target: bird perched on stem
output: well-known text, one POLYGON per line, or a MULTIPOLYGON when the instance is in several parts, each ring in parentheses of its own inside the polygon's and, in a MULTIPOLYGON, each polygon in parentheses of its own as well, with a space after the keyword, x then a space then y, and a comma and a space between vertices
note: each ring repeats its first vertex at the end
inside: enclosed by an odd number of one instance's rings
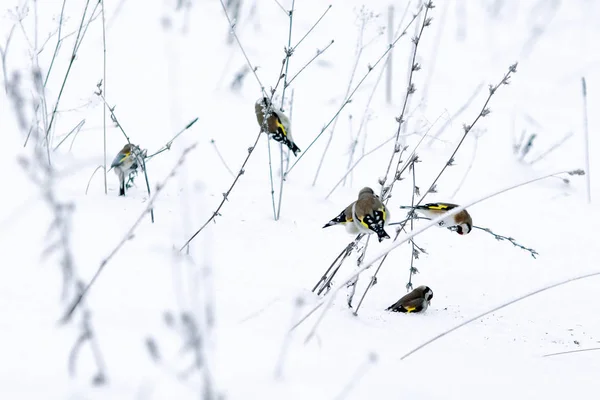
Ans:
POLYGON ((119 196, 125 196, 126 180, 130 173, 137 170, 138 166, 138 161, 139 147, 131 144, 126 144, 119 152, 114 159, 111 165, 111 169, 114 168, 120 183, 120 189, 119 196))
POLYGON ((355 234, 360 232, 369 234, 376 233, 380 242, 384 239, 389 239, 390 237, 383 228, 387 223, 390 214, 387 208, 370 187, 364 187, 359 193, 357 200, 351 204, 335 218, 328 222, 323 228, 340 224, 345 226, 348 233, 355 234))
POLYGON ((255 104, 255 111, 257 119, 262 131, 268 132, 275 141, 282 143, 288 147, 292 151, 295 156, 301 151, 293 141, 291 131, 291 125, 289 119, 282 111, 278 111, 274 109, 266 97, 260 97, 255 104))
POLYGON ((414 290, 402 297, 395 303, 387 308, 386 311, 410 313, 424 312, 428 307, 433 296, 433 291, 427 286, 423 285, 414 289, 414 290))
MULTIPOLYGON (((457 232, 458 234, 462 235, 469 234, 471 231, 473 226, 473 222, 471 217, 467 210, 462 210, 456 214, 445 219, 439 222, 438 226, 446 227, 457 232)), ((413 207, 411 206, 400 206, 400 208, 407 209, 413 209, 430 219, 434 219, 459 206, 451 203, 429 203, 427 204, 413 207)))

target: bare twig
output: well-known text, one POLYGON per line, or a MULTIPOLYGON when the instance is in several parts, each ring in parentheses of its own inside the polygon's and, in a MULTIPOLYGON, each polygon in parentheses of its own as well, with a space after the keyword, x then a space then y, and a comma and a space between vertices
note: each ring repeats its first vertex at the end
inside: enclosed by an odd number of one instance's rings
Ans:
MULTIPOLYGON (((291 84, 302 71, 307 67, 317 58, 325 52, 334 42, 333 38, 328 45, 322 50, 317 49, 315 56, 308 61, 291 79, 284 84, 284 88, 286 88, 291 85, 291 84)), ((287 77, 287 73, 286 71, 286 75, 287 77)))
POLYGON ((529 252, 534 259, 537 257, 535 256, 540 254, 535 250, 531 248, 528 248, 516 242, 514 238, 501 235, 495 233, 488 228, 485 228, 477 226, 473 226, 474 229, 478 229, 486 232, 492 235, 497 240, 501 241, 505 240, 509 242, 515 246, 529 252))
POLYGON ((585 76, 581 78, 582 86, 583 108, 584 141, 585 159, 586 185, 587 195, 587 202, 591 204, 591 186, 590 181, 591 177, 590 175, 589 146, 588 116, 587 95, 587 88, 585 76))
MULTIPOLYGON (((292 52, 295 51, 300 44, 314 29, 324 17, 331 8, 333 6, 330 4, 324 12, 319 18, 307 32, 299 41, 297 44, 292 47, 292 52)), ((292 5, 292 11, 294 7, 292 5)))
MULTIPOLYGON (((106 34, 105 13, 104 0, 98 0, 101 1, 102 29, 103 51, 103 90, 105 94, 106 88, 106 34)), ((104 185, 104 189, 106 195, 107 193, 107 153, 106 130, 106 104, 104 104, 103 109, 103 147, 104 185)), ((64 2, 63 5, 64 8, 64 2)))
POLYGON ((543 355, 542 357, 549 357, 553 356, 569 354, 583 352, 591 351, 595 351, 600 350, 600 347, 595 347, 597 348, 580 349, 568 351, 553 353, 543 355))
POLYGON ((416 62, 417 53, 424 29, 431 24, 431 18, 428 18, 428 14, 431 9, 434 8, 433 2, 430 1, 425 4, 425 10, 421 26, 416 36, 412 40, 414 44, 410 67, 406 92, 400 114, 396 119, 398 126, 396 133, 396 139, 392 154, 385 174, 380 183, 382 187, 381 198, 385 200, 386 198, 384 191, 385 191, 388 178, 391 166, 396 154, 399 153, 402 147, 400 143, 401 132, 403 124, 405 121, 405 115, 409 99, 416 90, 413 80, 414 72, 421 70, 421 65, 416 62))
POLYGON ((567 134, 545 151, 533 160, 528 163, 532 165, 541 160, 547 156, 552 152, 561 146, 569 139, 574 135, 572 131, 567 134))
POLYGON ((214 139, 211 139, 210 142, 215 150, 215 151, 217 154, 217 155, 225 167, 227 171, 231 174, 232 177, 235 177, 235 175, 231 169, 229 167, 218 149, 218 148, 214 139))
POLYGON ((600 275, 600 271, 597 272, 589 273, 570 278, 536 290, 532 292, 528 293, 494 308, 469 319, 458 325, 432 338, 403 355, 399 360, 403 360, 423 348, 456 330, 473 322, 489 314, 500 310, 508 306, 540 293, 571 282, 596 276, 600 275))
POLYGON ((171 171, 166 177, 161 184, 157 185, 155 193, 148 201, 146 207, 122 239, 106 258, 102 260, 97 270, 88 284, 77 296, 72 304, 61 319, 61 323, 65 323, 69 321, 73 314, 97 279, 106 266, 114 256, 125 244, 132 236, 146 214, 152 210, 155 201, 170 179, 175 175, 177 170, 184 162, 186 155, 196 147, 196 143, 184 150, 181 156, 171 171))
POLYGON ((272 202, 272 208, 274 220, 277 220, 277 213, 275 203, 274 181, 273 180, 272 158, 271 153, 271 147, 270 145, 271 139, 269 136, 267 139, 268 160, 269 170, 270 186, 271 190, 270 191, 272 202))
POLYGON ((179 250, 180 252, 187 247, 192 240, 212 221, 221 214, 218 213, 225 203, 240 177, 244 174, 246 165, 260 138, 262 134, 262 129, 258 134, 254 143, 251 147, 248 148, 248 154, 245 159, 238 173, 234 179, 227 192, 223 193, 223 198, 220 203, 216 209, 203 225, 190 237, 179 250))
POLYGON ((197 117, 190 122, 174 136, 171 140, 167 142, 164 146, 154 153, 144 158, 148 159, 147 160, 165 151, 170 150, 173 142, 183 133, 190 128, 197 122, 199 118, 197 117))
POLYGON ((86 120, 84 119, 83 119, 66 135, 65 136, 53 150, 54 151, 56 151, 62 144, 64 142, 73 134, 77 134, 85 124, 86 120))

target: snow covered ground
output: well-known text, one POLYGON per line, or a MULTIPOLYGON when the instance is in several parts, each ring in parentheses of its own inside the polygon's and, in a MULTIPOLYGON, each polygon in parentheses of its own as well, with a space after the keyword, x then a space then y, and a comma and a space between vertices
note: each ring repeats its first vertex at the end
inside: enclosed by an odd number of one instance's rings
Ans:
MULTIPOLYGON (((429 285, 435 296, 425 314, 405 315, 383 311, 406 292, 411 252, 406 244, 391 252, 356 317, 347 307, 343 289, 310 340, 305 341, 323 307, 290 333, 290 327, 321 301, 310 289, 352 237, 341 228, 320 229, 369 186, 378 191, 393 149, 393 141, 362 159, 344 185, 326 197, 348 169, 351 145, 367 112, 354 159, 395 135, 406 89, 413 37, 422 20, 419 16, 392 52, 392 104, 386 104, 384 60, 374 68, 341 113, 319 175, 315 177, 333 125, 309 149, 309 145, 340 108, 349 87, 353 89, 387 48, 388 1, 337 0, 289 59, 289 77, 294 75, 321 49, 335 42, 300 74, 285 92, 286 112, 293 94, 292 132, 303 156, 285 181, 280 220, 273 219, 266 135, 262 137, 218 217, 190 243, 190 256, 180 257, 179 248, 213 213, 233 180, 214 145, 235 175, 259 132, 253 107, 261 89, 254 76, 247 72, 238 90, 229 86, 247 62, 231 34, 220 1, 176 1, 108 0, 106 4, 106 98, 131 141, 154 153, 197 116, 198 121, 175 141, 172 148, 147 162, 152 191, 163 182, 188 146, 197 143, 154 202, 155 224, 146 214, 132 236, 110 260, 85 299, 107 381, 100 386, 90 383, 98 370, 89 341, 78 352, 74 377, 69 374, 69 354, 81 332, 81 312, 68 325, 58 323, 74 296, 63 299, 60 251, 43 257, 44 250, 56 242, 55 232, 47 233, 54 218, 41 191, 16 160, 21 157, 42 164, 34 141, 23 147, 27 130, 20 129, 13 98, 0 90, 1 166, 4 184, 0 220, 0 399, 169 399, 206 398, 206 378, 225 399, 525 399, 594 398, 599 389, 600 351, 544 355, 600 347, 599 277, 575 281, 528 298, 472 322, 402 360, 402 356, 433 337, 517 297, 571 277, 600 272, 600 257, 594 233, 599 223, 600 167, 594 156, 600 153, 597 112, 600 102, 599 3, 591 0, 486 1, 440 0, 430 12, 432 24, 424 29, 416 59, 422 68, 412 76, 416 91, 408 103, 405 143, 410 154, 423 134, 434 135, 446 124, 438 139, 426 138, 417 150, 416 185, 425 192, 483 106, 490 84, 497 84, 513 62, 519 63, 510 85, 500 87, 490 102, 491 114, 479 120, 426 201, 468 202, 508 186, 553 172, 585 167, 582 78, 587 78, 592 203, 587 205, 585 176, 568 176, 570 183, 552 177, 502 194, 468 208, 476 223, 538 251, 537 258, 478 229, 464 237, 439 228, 428 229, 414 239, 426 252, 415 261, 414 285, 429 285), (181 312, 191 313, 199 324, 203 364, 197 368, 180 319, 181 312), (537 133, 531 152, 521 161, 513 152, 513 142, 523 134, 537 133), (540 160, 529 164, 569 133, 574 134, 564 144, 540 160), (147 342, 156 344, 159 363, 149 353, 147 342), (475 93, 471 103, 446 125, 475 93)), ((101 170, 94 175, 86 195, 88 180, 103 158, 103 101, 93 93, 104 74, 101 6, 91 1, 86 18, 97 16, 89 25, 63 90, 53 131, 52 148, 80 121, 86 121, 74 141, 67 139, 51 156, 58 173, 55 188, 58 199, 75 204, 69 232, 76 273, 86 284, 148 206, 149 197, 141 174, 125 197, 118 197, 118 180, 111 170, 105 195, 101 170)), ((33 55, 57 29, 63 1, 3 1, 0 8, 0 40, 10 87, 20 75, 29 117, 35 90, 29 88, 33 55), (17 5, 23 23, 14 25, 17 5)), ((276 85, 288 39, 289 19, 275 0, 242 1, 235 31, 266 90, 276 85)), ((86 1, 65 1, 62 36, 67 36, 58 52, 45 91, 50 114, 60 92, 86 1)), ((307 0, 295 2, 291 43, 297 43, 325 11, 329 3, 307 0)), ((392 221, 401 221, 406 213, 397 206, 411 204, 412 175, 396 184, 389 205, 392 221)), ((109 163, 126 141, 107 115, 107 157, 109 163)), ((394 2, 394 28, 405 27, 420 3, 394 2)), ((45 77, 58 39, 55 33, 43 47, 38 63, 45 77)), ((279 194, 280 146, 271 141, 275 193, 279 194)), ((333 281, 339 284, 354 271, 354 254, 333 281)), ((374 271, 371 267, 358 280, 356 303, 374 271)), ((369 240, 367 259, 391 244, 369 240)), ((278 2, 290 10, 292 0, 278 2)))

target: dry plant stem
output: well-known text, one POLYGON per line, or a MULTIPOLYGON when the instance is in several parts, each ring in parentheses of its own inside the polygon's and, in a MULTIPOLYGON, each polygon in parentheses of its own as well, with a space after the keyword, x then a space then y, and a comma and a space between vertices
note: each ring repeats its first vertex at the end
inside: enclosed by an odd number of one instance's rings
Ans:
POLYGON ((353 249, 364 235, 359 233, 356 238, 345 247, 331 264, 320 279, 313 288, 312 293, 319 289, 317 294, 320 295, 325 288, 330 285, 331 281, 340 267, 346 257, 350 254, 353 249), (338 263, 337 267, 331 275, 328 274, 338 263), (321 286, 319 285, 324 284, 321 286))
MULTIPOLYGON (((100 0, 101 2, 102 28, 103 52, 103 90, 106 94, 106 36, 105 13, 104 0, 100 0)), ((107 193, 107 153, 106 130, 106 103, 103 108, 103 164, 104 186, 105 196, 107 193)), ((64 8, 64 2, 63 5, 64 8)))
POLYGON ((85 193, 87 196, 89 188, 89 187, 93 178, 95 174, 98 170, 103 168, 103 166, 101 165, 94 170, 88 181, 88 183, 86 187, 85 193))
POLYGON ((86 120, 84 119, 83 119, 65 136, 53 150, 54 151, 56 151, 73 133, 77 134, 85 124, 86 120))
POLYGON ((165 151, 170 150, 173 143, 179 136, 187 130, 191 128, 198 120, 200 118, 196 117, 190 122, 182 129, 169 141, 161 148, 150 156, 145 157, 146 160, 150 159, 155 156, 165 151))
POLYGON ((480 82, 472 94, 466 102, 446 121, 438 130, 432 137, 426 146, 430 147, 436 139, 438 139, 441 134, 447 129, 447 127, 451 125, 453 121, 469 107, 472 102, 477 96, 483 87, 485 82, 480 82))
POLYGON ((398 41, 405 35, 408 28, 410 27, 422 10, 422 7, 413 17, 401 34, 396 38, 394 42, 390 44, 384 53, 380 57, 368 70, 352 91, 346 100, 329 121, 321 130, 320 132, 293 164, 286 173, 286 177, 288 175, 314 144, 322 135, 344 109, 346 105, 350 103, 351 99, 358 89, 359 89, 371 72, 387 55, 395 46, 398 41))
POLYGON ((135 231, 140 224, 145 215, 152 210, 153 204, 158 196, 172 177, 176 174, 177 169, 183 164, 188 153, 192 151, 196 146, 196 143, 184 150, 181 156, 171 171, 166 177, 162 183, 158 185, 154 194, 149 200, 146 207, 135 222, 130 228, 123 238, 105 259, 100 264, 97 270, 88 284, 78 295, 61 320, 61 323, 65 323, 69 321, 77 307, 81 304, 84 298, 99 276, 106 266, 118 251, 124 246, 126 242, 132 238, 135 231))
POLYGON ((183 251, 196 236, 212 221, 219 215, 220 210, 228 199, 229 196, 236 184, 240 177, 244 174, 246 165, 262 134, 262 129, 258 134, 254 143, 252 147, 248 148, 248 154, 245 159, 238 173, 234 179, 228 190, 223 194, 223 198, 220 203, 216 209, 203 225, 191 236, 179 250, 180 252, 183 251))
POLYGON ((400 150, 400 137, 403 124, 405 121, 405 115, 409 98, 415 91, 415 87, 413 81, 414 72, 420 70, 420 65, 416 61, 416 57, 423 32, 426 27, 430 25, 431 20, 428 16, 429 10, 433 8, 433 2, 428 2, 425 6, 425 10, 422 23, 417 35, 412 39, 414 46, 411 61, 407 87, 400 115, 397 119, 398 123, 398 127, 396 133, 396 137, 395 144, 392 155, 382 182, 382 199, 386 199, 383 195, 383 190, 386 185, 392 163, 395 156, 400 150))
POLYGON ((591 203, 590 165, 589 156, 589 142, 588 119, 587 92, 587 88, 585 76, 581 78, 582 86, 583 108, 584 141, 585 159, 586 185, 587 202, 591 203))
POLYGON ((478 141, 479 139, 476 135, 474 138, 474 144, 473 153, 471 159, 467 168, 462 178, 453 194, 449 197, 454 198, 460 190, 466 181, 467 178, 474 164, 474 162, 476 158, 478 146, 478 141))
POLYGON ((571 282, 588 278, 600 275, 600 271, 589 273, 570 278, 536 290, 519 297, 494 308, 476 316, 436 336, 422 344, 400 357, 401 361, 425 347, 458 329, 475 321, 476 321, 489 314, 500 310, 508 306, 540 293, 563 285, 571 282))
MULTIPOLYGON (((284 162, 283 157, 284 151, 283 144, 280 143, 280 179, 279 196, 277 210, 277 221, 280 217, 282 204, 284 181, 284 177, 288 167, 289 167, 290 149, 286 147, 285 149, 286 153, 286 167, 284 171, 284 162)), ((290 100, 290 109, 289 116, 290 124, 294 123, 293 122, 293 110, 294 90, 292 89, 290 100)))
POLYGON ((573 132, 570 132, 553 145, 547 150, 538 156, 538 157, 528 163, 532 165, 539 161, 543 159, 555 150, 561 146, 569 139, 573 136, 573 132))
MULTIPOLYGON (((291 84, 302 71, 307 67, 317 58, 325 52, 334 42, 333 38, 328 45, 322 50, 317 49, 317 51, 316 55, 307 62, 291 79, 284 84, 284 89, 291 85, 291 84)), ((286 78, 287 76, 287 70, 286 72, 286 78)))
POLYGON ((272 207, 274 220, 278 221, 277 220, 277 213, 275 203, 275 198, 274 187, 273 174, 272 163, 271 148, 270 144, 271 138, 267 136, 268 157, 269 167, 270 189, 271 187, 270 195, 271 193, 272 207))
POLYGON ((53 54, 46 76, 44 82, 44 86, 46 86, 57 55, 63 40, 62 36, 62 32, 64 12, 65 7, 66 3, 66 0, 63 0, 61 11, 59 19, 59 24, 58 28, 57 41, 53 54))
POLYGON ((0 56, 2 65, 4 85, 5 87, 5 93, 8 94, 8 82, 9 84, 6 62, 6 58, 8 50, 14 31, 16 27, 16 22, 11 28, 6 41, 4 48, 0 47, 0 56))
POLYGON ((107 102, 103 94, 100 89, 99 92, 95 92, 103 101, 105 106, 107 107, 111 115, 111 119, 116 125, 123 134, 129 145, 130 144, 131 144, 130 138, 129 137, 124 130, 118 120, 115 114, 114 115, 114 110, 116 106, 110 107, 107 102))
POLYGON ((307 341, 313 336, 320 322, 326 313, 330 308, 337 293, 349 282, 371 267, 377 261, 385 257, 393 250, 399 247, 406 242, 412 239, 419 234, 436 225, 445 218, 452 216, 469 207, 506 192, 552 176, 568 173, 569 174, 577 174, 581 171, 578 170, 574 171, 560 171, 523 182, 510 186, 455 208, 440 216, 432 220, 423 226, 407 234, 400 240, 396 239, 383 250, 369 260, 364 262, 362 267, 358 269, 328 293, 328 300, 323 299, 317 306, 309 312, 312 313, 323 304, 327 305, 308 336, 307 341))
MULTIPOLYGON (((412 278, 415 271, 414 266, 415 250, 415 246, 414 241, 411 240, 411 246, 412 244, 411 252, 410 269, 408 282, 406 286, 407 290, 411 290, 413 286, 412 283, 412 278)), ((415 207, 414 206, 415 198, 415 194, 417 190, 416 181, 415 163, 413 162, 411 167, 412 169, 412 173, 413 185, 411 199, 411 206, 415 207)), ((414 212, 411 212, 410 227, 411 231, 415 230, 414 229, 414 212)))
POLYGON ((514 246, 522 249, 529 252, 534 259, 536 258, 536 255, 539 255, 537 251, 531 248, 528 248, 518 243, 514 238, 501 235, 494 233, 491 229, 477 226, 473 226, 474 229, 478 229, 486 232, 492 235, 497 240, 501 241, 505 240, 509 242, 514 246))
POLYGON ((294 9, 295 4, 295 0, 292 0, 291 10, 288 11, 289 19, 289 24, 288 43, 287 47, 285 51, 286 52, 285 63, 285 70, 284 83, 282 92, 281 105, 280 110, 284 111, 283 106, 284 108, 285 92, 288 85, 287 79, 288 77, 289 60, 294 51, 291 48, 291 43, 293 20, 294 9))
POLYGON ((600 350, 600 347, 595 347, 597 348, 581 349, 580 349, 568 351, 553 353, 543 355, 542 357, 549 357, 553 356, 569 354, 583 352, 600 350))
POLYGON ((51 114, 50 121, 47 128, 45 135, 49 144, 49 135, 52 128, 53 123, 55 119, 57 110, 72 67, 76 58, 77 52, 80 44, 83 39, 85 31, 83 31, 85 19, 87 12, 90 0, 86 0, 85 8, 82 17, 77 35, 75 41, 74 47, 72 52, 70 61, 62 83, 59 92, 54 108, 51 114))
MULTIPOLYGON (((330 9, 331 9, 332 5, 329 5, 322 15, 319 18, 307 32, 299 41, 297 44, 292 47, 292 52, 296 50, 297 48, 302 42, 315 28, 324 17, 330 9)), ((292 3, 292 12, 294 8, 294 7, 292 3)), ((291 26, 290 29, 291 31, 291 26)))
POLYGON ((212 140, 210 142, 222 163, 230 174, 231 174, 232 177, 235 177, 235 175, 231 169, 229 167, 218 149, 218 148, 214 139, 210 139, 212 140))
POLYGON ((235 25, 230 18, 223 0, 219 0, 222 7, 226 17, 228 21, 231 32, 234 36, 239 47, 243 54, 248 65, 250 69, 253 73, 257 81, 264 96, 267 96, 263 85, 256 71, 258 69, 253 66, 248 57, 235 31, 235 25))

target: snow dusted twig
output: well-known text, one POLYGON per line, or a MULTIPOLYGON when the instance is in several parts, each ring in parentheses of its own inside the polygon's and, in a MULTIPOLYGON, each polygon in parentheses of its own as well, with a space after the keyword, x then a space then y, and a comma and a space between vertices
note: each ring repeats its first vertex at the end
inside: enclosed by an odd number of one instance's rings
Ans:
MULTIPOLYGON (((416 229, 405 235, 403 238, 394 240, 393 242, 375 256, 364 262, 362 266, 354 272, 328 293, 308 314, 313 314, 320 306, 327 305, 315 323, 306 340, 307 342, 314 335, 322 319, 333 303, 336 294, 350 282, 369 268, 377 261, 385 257, 392 251, 426 230, 436 225, 445 218, 452 216, 469 207, 501 194, 520 187, 554 176, 567 173, 572 174, 580 174, 581 170, 573 171, 560 171, 553 173, 544 175, 540 177, 516 184, 507 187, 455 208, 432 220, 420 228, 416 229)), ((303 321, 309 316, 307 315, 300 320, 303 321)), ((294 328, 301 324, 297 323, 294 328)))
MULTIPOLYGON (((414 267, 414 259, 418 257, 417 249, 415 248, 415 244, 413 240, 411 240, 411 256, 409 274, 409 279, 406 286, 407 292, 413 288, 412 281, 412 276, 419 271, 414 267)), ((412 172, 412 176, 413 184, 411 198, 411 206, 414 206, 415 200, 415 195, 419 195, 419 189, 416 185, 416 168, 415 164, 419 161, 416 155, 409 168, 412 172)), ((415 214, 412 210, 410 217, 410 227, 411 231, 414 230, 414 218, 415 214)))
POLYGON ((414 44, 407 87, 400 116, 395 119, 398 123, 398 127, 396 133, 396 138, 394 147, 385 175, 380 181, 381 187, 381 196, 382 200, 387 200, 387 193, 391 194, 391 189, 386 188, 386 185, 391 167, 396 154, 400 152, 403 146, 400 144, 400 140, 402 127, 405 121, 405 115, 409 99, 416 90, 413 80, 414 72, 421 70, 421 65, 416 62, 417 53, 425 27, 430 26, 432 18, 428 18, 429 11, 435 7, 432 1, 428 1, 425 5, 425 10, 422 23, 417 35, 412 40, 413 44, 414 44))
POLYGON ((373 153, 387 144, 391 141, 395 139, 395 135, 385 141, 374 148, 367 152, 354 162, 354 163, 348 170, 340 179, 334 186, 327 195, 324 199, 328 199, 335 190, 363 159, 369 155, 373 153))
POLYGON ((350 394, 352 390, 360 381, 366 374, 373 365, 377 363, 379 358, 378 354, 374 352, 370 352, 367 356, 367 359, 362 363, 359 366, 348 382, 344 387, 340 393, 333 400, 342 400, 346 398, 350 394))
POLYGON ((220 203, 216 209, 202 226, 189 238, 179 250, 180 252, 187 247, 192 240, 212 221, 218 216, 220 216, 219 212, 225 203, 240 177, 244 174, 246 165, 262 134, 262 129, 258 134, 254 143, 253 146, 248 148, 248 154, 245 159, 238 173, 234 179, 228 190, 223 194, 223 198, 220 203))
POLYGON ((56 147, 54 147, 53 151, 56 151, 73 133, 75 136, 73 140, 72 143, 74 143, 75 139, 75 138, 77 134, 85 124, 86 120, 84 119, 83 119, 62 139, 56 147))
POLYGON ((600 347, 595 347, 597 348, 579 349, 561 352, 553 353, 546 354, 541 357, 549 357, 553 356, 569 354, 583 352, 591 351, 595 351, 600 350, 600 347))
POLYGON ((187 130, 191 128, 198 120, 200 118, 196 117, 190 122, 182 129, 169 141, 162 147, 157 151, 154 153, 150 155, 145 157, 146 160, 150 159, 155 156, 165 151, 170 150, 173 143, 179 136, 187 130))
POLYGON ((231 32, 234 36, 239 47, 243 54, 248 65, 250 69, 253 73, 260 87, 260 90, 264 93, 262 94, 266 96, 265 88, 260 79, 257 73, 257 67, 254 67, 251 62, 247 55, 245 50, 240 41, 235 30, 235 23, 233 23, 227 11, 227 9, 223 1, 224 0, 219 0, 224 12, 228 22, 231 32))
POLYGON ((452 198, 456 197, 457 194, 460 190, 466 181, 467 178, 471 171, 475 161, 477 153, 478 147, 479 136, 478 135, 474 135, 474 144, 473 153, 471 159, 467 168, 461 180, 457 186, 454 192, 450 197, 452 198))
POLYGON ((473 226, 474 229, 478 229, 486 232, 492 235, 495 239, 499 241, 503 241, 505 240, 509 242, 515 246, 529 252, 534 259, 536 258, 537 257, 535 256, 540 254, 535 250, 531 248, 528 248, 518 243, 514 238, 501 235, 495 233, 490 229, 477 226, 473 226))
POLYGON ((478 85, 469 98, 447 121, 443 124, 431 138, 427 145, 427 146, 431 146, 434 141, 439 138, 440 135, 452 124, 454 120, 466 110, 477 96, 481 90, 485 86, 483 81, 478 84, 478 85))
POLYGON ((588 278, 600 275, 600 271, 589 273, 570 278, 544 287, 528 293, 485 312, 478 315, 432 338, 403 355, 399 360, 403 360, 425 347, 458 329, 478 320, 487 315, 530 297, 540 293, 563 285, 571 282, 588 278))
MULTIPOLYGON (((300 69, 291 79, 284 84, 284 88, 286 88, 291 85, 291 84, 301 72, 303 72, 305 68, 307 68, 313 61, 324 53, 334 42, 333 38, 328 45, 323 48, 323 50, 317 49, 317 51, 314 57, 312 58, 302 67, 300 69)), ((287 75, 287 70, 286 72, 286 77, 287 75)))
POLYGON ((285 174, 286 177, 293 169, 308 151, 334 121, 335 121, 346 105, 350 103, 353 96, 376 66, 380 63, 395 46, 398 41, 405 35, 408 29, 416 19, 418 15, 422 12, 422 7, 413 17, 401 34, 390 44, 384 52, 374 64, 369 66, 368 70, 351 92, 347 99, 337 111, 327 124, 322 128, 320 132, 307 147, 285 174))
POLYGON ((4 47, 0 46, 0 58, 2 66, 4 85, 5 89, 5 93, 8 94, 8 86, 9 82, 6 62, 6 58, 7 54, 15 28, 18 24, 14 23, 10 30, 4 47))
MULTIPOLYGON (((101 1, 102 28, 103 52, 103 90, 105 94, 106 88, 106 35, 105 12, 105 0, 98 0, 101 1)), ((106 104, 104 104, 103 109, 103 166, 104 186, 105 196, 107 193, 107 153, 106 130, 106 104)), ((64 8, 64 2, 63 5, 64 8)))
POLYGON ((222 163, 230 174, 231 174, 232 177, 235 177, 235 175, 232 170, 231 170, 221 154, 218 148, 214 139, 211 139, 210 142, 222 163))
POLYGON ((271 137, 267 138, 268 161, 269 170, 270 186, 270 191, 272 203, 272 208, 274 220, 277 220, 277 212, 275 202, 275 196, 273 176, 272 160, 271 149, 270 142, 271 144, 271 137))
MULTIPOLYGON (((281 212, 282 202, 283 197, 284 179, 285 172, 289 166, 290 153, 290 149, 286 147, 285 151, 286 155, 286 166, 284 170, 284 150, 283 145, 284 144, 280 143, 280 180, 279 193, 278 204, 277 209, 276 220, 279 220, 281 212)), ((290 124, 293 124, 293 107, 294 93, 294 89, 292 89, 290 100, 290 109, 289 116, 290 124)))
POLYGON ((352 252, 358 245, 358 244, 364 235, 363 233, 357 235, 355 239, 346 246, 329 267, 314 287, 312 291, 315 292, 317 289, 317 295, 321 295, 321 294, 325 289, 329 289, 332 281, 335 276, 339 270, 345 260, 352 252), (331 274, 329 274, 334 266, 336 267, 331 274))
POLYGON ((574 135, 573 132, 570 132, 564 136, 558 141, 545 151, 533 160, 528 163, 532 165, 539 161, 543 159, 555 150, 560 147, 569 139, 574 135))
MULTIPOLYGON (((292 0, 292 4, 291 8, 288 12, 289 18, 289 23, 288 44, 285 50, 286 55, 284 63, 285 63, 284 83, 282 93, 280 110, 284 111, 285 92, 288 85, 288 76, 289 62, 290 58, 293 53, 293 49, 291 48, 291 44, 293 21, 295 1, 296 0, 292 0)), ((278 218, 275 216, 276 220, 278 218)))
MULTIPOLYGON (((307 32, 299 41, 297 44, 292 47, 292 52, 296 50, 297 48, 302 42, 315 28, 325 16, 330 9, 331 9, 332 6, 331 3, 319 18, 307 32)), ((293 9, 294 8, 292 4, 292 11, 293 9)))
POLYGON ((90 281, 77 296, 60 321, 64 323, 68 322, 77 308, 81 303, 99 276, 106 266, 118 251, 124 246, 126 242, 132 238, 135 231, 140 224, 145 215, 150 212, 156 199, 161 192, 172 177, 175 176, 177 169, 184 163, 186 156, 196 147, 196 143, 184 150, 181 156, 171 171, 161 183, 157 185, 155 193, 148 201, 146 207, 135 222, 130 228, 123 238, 105 259, 100 264, 97 270, 90 281))
POLYGON ((590 181, 591 177, 590 174, 589 147, 588 115, 587 96, 587 88, 585 76, 581 78, 582 86, 583 108, 584 141, 585 159, 586 187, 587 197, 587 202, 591 204, 591 186, 590 181))
POLYGON ((102 81, 97 84, 98 91, 93 93, 98 96, 103 100, 104 104, 108 109, 110 113, 111 117, 111 119, 116 126, 121 131, 128 143, 128 144, 132 144, 129 137, 124 130, 122 126, 119 122, 114 112, 116 105, 112 107, 109 106, 104 95, 102 87, 102 81))

